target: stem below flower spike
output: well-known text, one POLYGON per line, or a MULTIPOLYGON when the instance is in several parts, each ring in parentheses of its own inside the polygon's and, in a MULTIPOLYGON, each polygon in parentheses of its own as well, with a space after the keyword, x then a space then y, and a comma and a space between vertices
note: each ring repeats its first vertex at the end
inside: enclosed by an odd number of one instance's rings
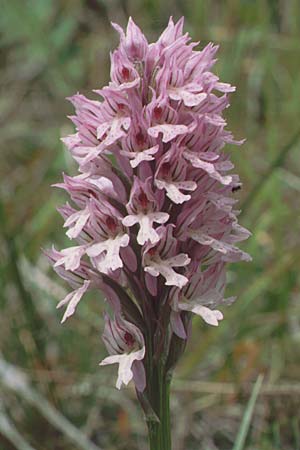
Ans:
POLYGON ((149 397, 157 417, 155 421, 152 417, 147 417, 147 421, 149 436, 150 450, 171 450, 171 439, 170 416, 170 406, 169 402, 170 398, 170 392, 171 376, 165 373, 164 366, 161 360, 157 365, 152 368, 152 374, 149 373, 149 397))

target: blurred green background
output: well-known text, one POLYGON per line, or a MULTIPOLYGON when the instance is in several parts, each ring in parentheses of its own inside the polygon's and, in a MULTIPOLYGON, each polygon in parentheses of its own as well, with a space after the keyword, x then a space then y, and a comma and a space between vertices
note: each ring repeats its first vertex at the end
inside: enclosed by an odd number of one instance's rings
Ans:
MULTIPOLYGON (((150 41, 154 41, 166 25, 169 15, 186 17, 186 30, 203 45, 210 41, 221 44, 216 71, 222 80, 236 85, 238 89, 231 99, 232 106, 226 113, 229 125, 237 138, 248 138, 243 147, 228 149, 244 183, 242 190, 237 193, 243 211, 239 221, 254 234, 242 248, 253 256, 253 263, 231 265, 228 272, 228 294, 238 295, 238 301, 226 311, 223 322, 217 330, 195 320, 191 342, 176 371, 173 385, 172 410, 174 450, 300 450, 300 295, 299 291, 300 233, 300 164, 299 160, 300 94, 300 0, 164 0, 2 0, 0 20, 0 121, 1 125, 0 246, 0 450, 97 450, 147 450, 145 424, 132 388, 118 392, 115 388, 116 367, 99 369, 98 363, 106 353, 101 340, 103 301, 93 295, 81 302, 76 315, 63 326, 59 324, 62 313, 56 310, 56 302, 63 297, 67 288, 52 271, 41 251, 53 242, 62 247, 64 241, 62 221, 55 208, 65 200, 64 194, 49 187, 60 179, 62 171, 74 174, 76 169, 59 139, 73 130, 66 116, 74 112, 65 98, 78 91, 87 95, 109 81, 109 51, 117 45, 117 36, 109 24, 111 20, 125 26, 129 14, 140 25, 150 41), (264 374, 264 381, 254 408, 249 413, 251 425, 244 441, 238 433, 249 398, 258 374, 264 374)), ((248 429, 244 416, 243 430, 248 429)))

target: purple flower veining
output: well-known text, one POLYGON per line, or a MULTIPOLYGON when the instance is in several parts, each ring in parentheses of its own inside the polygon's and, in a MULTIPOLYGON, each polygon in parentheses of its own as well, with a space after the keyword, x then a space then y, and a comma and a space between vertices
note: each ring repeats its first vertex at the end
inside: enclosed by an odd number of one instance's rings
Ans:
POLYGON ((137 390, 142 392, 146 387, 145 358, 151 341, 152 352, 171 351, 171 337, 176 335, 183 340, 187 340, 192 313, 201 316, 206 323, 217 326, 223 316, 218 306, 232 303, 232 298, 224 299, 226 263, 250 259, 249 255, 237 248, 236 243, 248 238, 250 233, 236 222, 238 213, 232 193, 240 184, 239 177, 230 173, 233 166, 223 148, 227 143, 240 145, 243 141, 235 141, 226 126, 222 113, 229 105, 228 95, 236 89, 221 81, 211 71, 218 47, 210 43, 203 50, 197 51, 188 34, 183 34, 183 18, 174 24, 172 18, 157 42, 150 44, 131 18, 125 33, 118 25, 112 24, 120 36, 120 45, 111 55, 111 80, 107 86, 94 92, 101 97, 100 101, 90 100, 79 93, 70 98, 76 112, 71 118, 76 127, 76 133, 63 139, 72 156, 78 164, 79 175, 72 177, 65 175, 63 182, 55 186, 66 189, 72 201, 59 208, 68 236, 76 244, 60 251, 54 248, 46 252, 59 276, 66 280, 74 290, 57 305, 66 307, 62 322, 71 317, 85 292, 100 289, 105 295, 112 317, 106 315, 103 339, 110 355, 100 365, 119 363, 117 389, 133 379, 137 390))

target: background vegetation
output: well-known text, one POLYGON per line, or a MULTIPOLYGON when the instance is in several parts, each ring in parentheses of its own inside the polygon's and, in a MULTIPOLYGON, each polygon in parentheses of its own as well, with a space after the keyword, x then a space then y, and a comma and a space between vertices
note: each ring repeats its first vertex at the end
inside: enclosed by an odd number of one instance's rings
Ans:
POLYGON ((102 326, 102 298, 93 296, 80 303, 77 315, 62 327, 59 323, 62 313, 56 311, 56 303, 64 294, 66 288, 51 271, 40 248, 63 244, 62 222, 54 207, 64 201, 64 195, 49 186, 59 180, 62 170, 73 174, 75 169, 59 139, 73 130, 66 117, 73 110, 65 98, 78 91, 89 95, 91 90, 107 83, 109 75, 109 51, 117 44, 117 37, 108 23, 112 20, 124 26, 130 14, 153 41, 166 25, 169 15, 186 17, 186 30, 203 45, 211 40, 221 44, 217 72, 223 80, 239 87, 226 116, 237 138, 248 137, 242 149, 231 149, 236 167, 245 185, 237 194, 242 210, 241 223, 252 230, 254 236, 242 247, 253 256, 253 263, 230 266, 228 294, 238 294, 237 303, 225 312, 226 318, 218 329, 213 329, 198 321, 194 322, 193 337, 175 375, 172 403, 174 426, 174 450, 230 450, 251 450, 300 450, 300 317, 299 264, 300 260, 299 207, 300 177, 299 149, 300 77, 300 4, 299 0, 28 0, 1 0, 0 72, 1 173, 0 262, 0 448, 4 450, 97 450, 147 449, 144 422, 131 388, 118 392, 114 389, 115 368, 99 368, 98 363, 105 353, 100 337, 102 326), (255 392, 241 431, 247 431, 247 418, 252 420, 245 440, 238 432, 247 403, 259 373, 265 376, 255 405, 255 392))

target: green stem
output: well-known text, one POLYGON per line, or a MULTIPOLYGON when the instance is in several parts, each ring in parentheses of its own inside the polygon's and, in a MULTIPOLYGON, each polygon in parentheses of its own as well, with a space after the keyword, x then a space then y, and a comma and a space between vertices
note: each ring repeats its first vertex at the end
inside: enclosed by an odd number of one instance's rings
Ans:
POLYGON ((170 415, 170 405, 169 407, 170 389, 171 377, 165 373, 165 366, 161 360, 156 364, 151 364, 151 370, 148 374, 148 394, 151 405, 159 421, 148 420, 148 426, 150 450, 171 450, 171 438, 170 415))
POLYGON ((166 448, 171 450, 171 432, 170 411, 170 393, 171 379, 171 375, 166 375, 164 394, 163 409, 164 424, 163 427, 165 439, 165 446, 166 448))

